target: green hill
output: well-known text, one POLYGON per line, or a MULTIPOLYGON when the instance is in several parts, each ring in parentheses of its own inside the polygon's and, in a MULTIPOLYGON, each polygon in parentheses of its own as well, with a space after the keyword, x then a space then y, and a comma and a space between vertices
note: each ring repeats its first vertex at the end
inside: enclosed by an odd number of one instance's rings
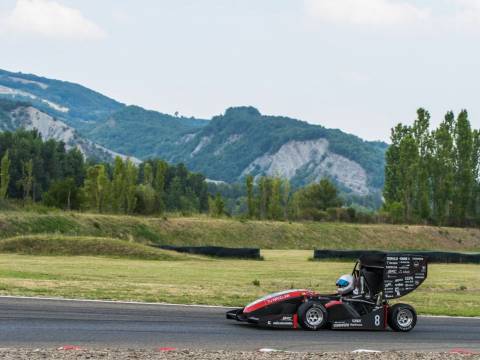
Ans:
POLYGON ((129 106, 111 115, 108 120, 89 132, 90 138, 106 147, 122 153, 131 154, 142 159, 158 156, 175 163, 183 162, 190 168, 205 175, 211 179, 224 181, 230 183, 240 181, 248 173, 255 175, 277 175, 289 178, 294 186, 301 186, 327 176, 335 181, 343 192, 359 195, 366 195, 377 192, 383 186, 384 176, 383 172, 386 144, 379 142, 369 142, 336 129, 331 129, 286 117, 262 115, 257 109, 249 107, 228 108, 224 115, 214 117, 211 121, 175 117, 133 106, 129 106))
POLYGON ((30 103, 40 110, 57 118, 64 120, 70 125, 74 126, 80 130, 91 126, 91 124, 104 119, 112 113, 124 107, 124 105, 95 91, 78 84, 65 81, 56 80, 38 76, 32 74, 14 73, 0 69, 0 91, 0 97, 12 98, 30 103))
MULTIPOLYGON (((337 129, 331 129, 286 117, 262 115, 258 110, 252 107, 228 108, 224 115, 215 117, 204 127, 198 132, 192 140, 185 143, 173 157, 176 161, 185 161, 191 168, 202 172, 208 177, 229 182, 237 181, 244 170, 256 159, 265 155, 277 153, 283 145, 293 141, 300 143, 320 139, 328 140, 328 151, 351 160, 361 165, 368 172, 368 185, 377 188, 383 186, 384 153, 386 149, 386 145, 382 143, 365 141, 353 135, 347 134, 337 129), (207 144, 198 149, 199 145, 209 139, 207 144), (192 157, 196 149, 198 150, 192 157)), ((319 154, 318 158, 314 157, 304 165, 311 165, 297 171, 293 177, 292 181, 303 185, 307 182, 314 171, 316 159, 320 162, 323 154, 319 154)), ((251 174, 262 173, 261 165, 257 169, 253 169, 251 174)))
POLYGON ((169 160, 178 150, 182 136, 203 127, 208 121, 190 118, 177 117, 153 111, 146 110, 137 106, 128 106, 110 115, 107 120, 98 125, 88 132, 89 138, 101 144, 106 147, 121 153, 129 154, 142 159, 146 159, 156 157, 160 157, 169 160))

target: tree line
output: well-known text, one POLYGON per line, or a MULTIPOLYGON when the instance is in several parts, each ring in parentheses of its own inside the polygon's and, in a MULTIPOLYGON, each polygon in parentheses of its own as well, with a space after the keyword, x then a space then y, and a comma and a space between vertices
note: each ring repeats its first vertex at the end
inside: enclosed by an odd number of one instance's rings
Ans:
POLYGON ((294 220, 370 222, 422 223, 463 226, 480 224, 480 131, 472 129, 467 112, 463 111, 456 116, 449 111, 437 128, 430 130, 430 115, 425 109, 419 109, 413 125, 409 126, 400 123, 392 129, 390 146, 386 152, 384 203, 382 209, 375 213, 366 214, 346 205, 334 184, 328 178, 294 190, 288 180, 275 177, 246 177, 244 184, 230 185, 223 189, 220 185, 208 184, 203 174, 191 173, 183 164, 171 165, 160 159, 153 159, 137 164, 128 159, 117 158, 111 163, 97 163, 86 160, 81 152, 75 149, 67 150, 62 142, 51 140, 44 141, 37 131, 0 132, 0 199, 22 199, 24 203, 40 201, 47 205, 65 209, 92 211, 100 213, 141 214, 161 214, 165 212, 196 213, 208 213, 214 216, 228 216, 231 205, 225 201, 235 201, 236 215, 244 218, 266 220, 294 220))
POLYGON ((189 172, 183 164, 173 166, 160 159, 148 160, 138 165, 127 159, 116 157, 113 163, 94 163, 84 160, 84 156, 76 149, 66 150, 64 143, 51 140, 43 141, 38 131, 19 131, 0 133, 0 201, 6 198, 21 199, 25 202, 43 201, 44 204, 64 209, 87 210, 103 213, 146 214, 158 214, 168 211, 176 211, 184 213, 207 212, 209 204, 208 191, 204 176, 200 174, 189 172))
MULTIPOLYGON (((229 215, 224 198, 218 191, 209 191, 205 177, 200 174, 190 172, 183 164, 171 165, 160 159, 147 160, 137 165, 129 159, 116 158, 112 163, 96 163, 84 160, 84 156, 76 149, 66 150, 64 143, 51 140, 43 141, 38 131, 19 131, 0 133, 0 199, 21 199, 25 203, 41 201, 45 205, 68 210, 81 210, 102 213, 135 214, 161 214, 165 212, 196 213, 209 213, 215 217, 229 215)), ((293 192, 288 180, 275 177, 259 177, 255 183, 253 176, 247 176, 245 183, 245 207, 243 217, 254 219, 287 220, 301 219, 324 220, 332 217, 332 207, 336 217, 342 202, 335 186, 326 179, 293 192)))
POLYGON ((430 114, 425 109, 418 109, 417 117, 412 126, 400 124, 393 128, 391 134, 391 144, 386 153, 384 197, 385 201, 384 207, 396 222, 416 223, 420 222, 441 225, 467 226, 480 223, 480 184, 479 180, 480 134, 478 130, 472 130, 467 111, 462 110, 456 118, 453 112, 447 112, 443 120, 436 129, 430 131, 430 114))
MULTIPOLYGON (((258 178, 256 184, 254 177, 250 175, 245 178, 246 198, 245 196, 246 207, 244 215, 248 218, 252 219, 283 220, 317 220, 337 219, 344 200, 339 197, 337 189, 333 183, 327 179, 322 179, 317 183, 313 183, 295 191, 292 188, 288 180, 277 177, 273 177, 263 176, 258 178)), ((346 216, 343 220, 347 220, 346 216)))

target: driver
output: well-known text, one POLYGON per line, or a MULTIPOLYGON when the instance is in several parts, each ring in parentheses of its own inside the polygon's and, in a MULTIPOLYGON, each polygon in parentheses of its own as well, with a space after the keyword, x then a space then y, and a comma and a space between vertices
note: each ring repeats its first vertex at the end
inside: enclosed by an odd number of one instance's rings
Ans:
POLYGON ((353 295, 353 292, 355 288, 355 280, 353 276, 348 274, 344 274, 346 275, 343 275, 338 279, 336 283, 337 289, 337 293, 343 297, 344 296, 349 296, 353 295))

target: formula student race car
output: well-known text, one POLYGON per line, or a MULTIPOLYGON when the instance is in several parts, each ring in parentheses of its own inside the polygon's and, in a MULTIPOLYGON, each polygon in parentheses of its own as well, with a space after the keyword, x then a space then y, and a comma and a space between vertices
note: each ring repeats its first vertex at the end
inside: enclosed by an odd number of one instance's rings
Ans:
POLYGON ((415 309, 411 305, 403 304, 389 305, 388 300, 399 298, 414 290, 423 283, 427 276, 427 257, 418 255, 394 253, 368 252, 364 254, 357 260, 351 275, 342 275, 337 282, 337 294, 331 295, 322 295, 309 290, 288 290, 268 295, 257 300, 240 309, 231 310, 226 313, 226 318, 251 323, 270 328, 302 328, 306 330, 317 330, 326 328, 335 329, 350 329, 383 330, 387 329, 387 325, 394 331, 408 332, 416 326, 417 318, 415 309))

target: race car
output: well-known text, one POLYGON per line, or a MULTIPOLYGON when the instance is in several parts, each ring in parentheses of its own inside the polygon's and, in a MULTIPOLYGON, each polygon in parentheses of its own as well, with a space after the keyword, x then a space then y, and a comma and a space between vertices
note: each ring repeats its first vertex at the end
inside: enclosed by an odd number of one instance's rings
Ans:
POLYGON ((397 253, 369 252, 364 254, 357 260, 351 274, 341 276, 336 283, 338 293, 330 295, 322 295, 316 292, 304 289, 288 290, 267 295, 249 304, 243 308, 231 310, 226 313, 226 318, 255 324, 262 327, 275 328, 301 328, 306 330, 339 329, 386 330, 389 326, 393 331, 408 332, 415 327, 417 320, 417 315, 415 310, 411 305, 399 303, 391 305, 387 301, 404 296, 414 290, 424 282, 427 276, 427 258, 421 255, 397 253))

